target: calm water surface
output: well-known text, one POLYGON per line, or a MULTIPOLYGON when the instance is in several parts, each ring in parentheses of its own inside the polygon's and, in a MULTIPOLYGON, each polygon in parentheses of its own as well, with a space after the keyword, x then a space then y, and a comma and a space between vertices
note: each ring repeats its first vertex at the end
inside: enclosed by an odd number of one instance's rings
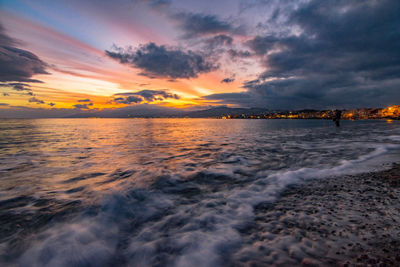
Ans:
POLYGON ((246 232, 241 230, 254 219, 254 207, 260 203, 273 202, 287 185, 311 178, 320 178, 370 170, 385 162, 398 161, 400 148, 400 123, 380 121, 343 121, 342 127, 336 129, 331 121, 311 120, 224 120, 202 119, 42 119, 38 120, 0 120, 0 264, 31 266, 86 266, 119 265, 152 266, 218 266, 246 264, 251 258, 249 251, 256 250, 255 243, 245 238, 246 232))

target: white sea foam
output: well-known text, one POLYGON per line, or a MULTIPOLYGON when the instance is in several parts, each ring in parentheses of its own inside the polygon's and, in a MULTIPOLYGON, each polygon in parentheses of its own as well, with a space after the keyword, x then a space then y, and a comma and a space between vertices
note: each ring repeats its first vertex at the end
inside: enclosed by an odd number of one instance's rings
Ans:
MULTIPOLYGON (((252 247, 246 248, 239 232, 254 220, 254 207, 259 204, 268 202, 273 203, 287 186, 311 179, 360 172, 357 165, 385 154, 388 150, 398 148, 394 145, 380 145, 370 153, 353 160, 343 160, 335 167, 325 169, 311 168, 304 168, 288 171, 279 171, 237 188, 215 192, 206 192, 199 196, 200 200, 184 204, 177 196, 141 191, 130 191, 126 196, 113 195, 104 199, 100 213, 96 216, 80 218, 71 224, 61 225, 57 224, 38 236, 21 258, 19 263, 24 266, 50 266, 91 265, 95 266, 108 265, 115 260, 116 255, 123 257, 129 265, 151 266, 157 263, 178 266, 215 266, 224 265, 224 255, 228 256, 240 247, 241 255, 252 255, 252 247), (121 246, 121 242, 128 242, 127 247, 121 246), (130 228, 132 223, 137 227, 130 228)), ((302 257, 302 252, 291 246, 295 241, 286 236, 287 240, 279 240, 280 247, 274 249, 290 250, 292 254, 297 254, 302 257)))
MULTIPOLYGON (((0 259, 0 263, 27 266, 83 266, 122 265, 151 266, 157 265, 174 266, 215 266, 240 265, 241 259, 256 258, 262 242, 272 245, 262 250, 269 258, 264 264, 277 264, 280 256, 289 254, 300 259, 309 253, 319 254, 312 240, 297 240, 298 232, 291 237, 276 231, 275 226, 297 220, 312 226, 318 219, 298 211, 294 216, 281 217, 282 211, 271 209, 268 225, 259 239, 247 240, 256 218, 255 209, 260 205, 274 205, 288 186, 309 180, 375 170, 373 163, 384 158, 391 162, 399 151, 398 131, 385 124, 352 124, 339 129, 312 121, 303 122, 319 128, 292 128, 287 131, 263 128, 263 124, 288 122, 270 122, 232 121, 243 128, 230 127, 212 122, 207 130, 198 121, 165 123, 161 126, 153 124, 144 121, 126 120, 117 125, 119 132, 112 127, 100 127, 96 134, 107 138, 104 142, 90 136, 92 129, 81 123, 77 125, 72 122, 71 132, 77 139, 71 148, 69 135, 59 137, 47 129, 40 131, 51 135, 42 136, 38 145, 25 147, 10 146, 19 153, 14 162, 35 161, 29 165, 8 163, 1 170, 7 177, 8 183, 3 183, 0 205, 1 219, 10 217, 13 221, 3 219, 9 229, 15 229, 0 246, 3 255, 10 251, 16 253, 15 259, 0 259), (39 154, 35 153, 38 146, 46 149, 47 141, 56 144, 58 150, 39 154), (21 231, 15 227, 16 221, 21 222, 29 235, 18 235, 21 231), (24 242, 19 253, 13 251, 13 243, 19 244, 24 242), (135 133, 134 137, 119 137, 120 132, 135 133), (167 133, 185 129, 178 138, 167 133), (25 150, 35 150, 30 154, 24 154, 25 150), (148 133, 159 132, 157 137, 148 133)), ((29 144, 29 137, 22 135, 14 137, 29 144)), ((62 133, 65 125, 55 123, 62 133)), ((8 154, 0 154, 0 158, 7 158, 8 154)))
POLYGON ((395 141, 400 141, 400 135, 390 135, 392 136, 388 136, 387 138, 395 141))

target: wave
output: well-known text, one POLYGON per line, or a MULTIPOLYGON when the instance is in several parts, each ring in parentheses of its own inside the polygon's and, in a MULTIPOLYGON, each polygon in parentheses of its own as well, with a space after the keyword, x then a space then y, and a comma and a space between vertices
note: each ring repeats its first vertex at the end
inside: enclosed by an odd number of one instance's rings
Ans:
POLYGON ((167 176, 157 180, 150 188, 136 188, 104 196, 100 204, 87 207, 83 213, 68 223, 60 223, 49 225, 47 230, 33 236, 26 245, 28 248, 16 262, 5 261, 9 264, 16 264, 22 266, 98 266, 121 265, 152 266, 158 265, 171 266, 212 266, 229 265, 233 254, 239 250, 244 251, 253 249, 243 241, 242 235, 255 219, 254 208, 261 204, 274 203, 288 186, 300 183, 308 179, 323 178, 360 172, 359 165, 382 156, 393 150, 398 150, 400 146, 391 144, 376 145, 373 151, 356 159, 340 161, 337 166, 329 168, 302 168, 295 170, 278 171, 264 176, 260 174, 248 181, 239 181, 227 174, 204 172, 185 181, 175 180, 167 176))
POLYGON ((387 138, 394 141, 400 141, 400 135, 390 135, 392 136, 388 136, 387 138))

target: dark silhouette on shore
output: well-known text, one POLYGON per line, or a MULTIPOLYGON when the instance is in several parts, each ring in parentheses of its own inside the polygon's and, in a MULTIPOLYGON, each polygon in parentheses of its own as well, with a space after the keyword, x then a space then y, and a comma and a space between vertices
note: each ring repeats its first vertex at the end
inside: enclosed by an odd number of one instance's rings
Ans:
POLYGON ((336 108, 335 113, 333 120, 334 121, 336 126, 339 127, 340 127, 340 122, 342 111, 337 109, 336 108))

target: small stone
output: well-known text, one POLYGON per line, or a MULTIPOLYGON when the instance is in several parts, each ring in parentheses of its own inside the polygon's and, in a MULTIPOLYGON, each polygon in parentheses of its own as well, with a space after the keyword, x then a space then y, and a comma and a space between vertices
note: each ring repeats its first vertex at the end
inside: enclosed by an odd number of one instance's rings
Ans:
POLYGON ((318 264, 312 260, 308 258, 304 258, 301 263, 301 265, 306 266, 319 266, 319 264, 318 264))

